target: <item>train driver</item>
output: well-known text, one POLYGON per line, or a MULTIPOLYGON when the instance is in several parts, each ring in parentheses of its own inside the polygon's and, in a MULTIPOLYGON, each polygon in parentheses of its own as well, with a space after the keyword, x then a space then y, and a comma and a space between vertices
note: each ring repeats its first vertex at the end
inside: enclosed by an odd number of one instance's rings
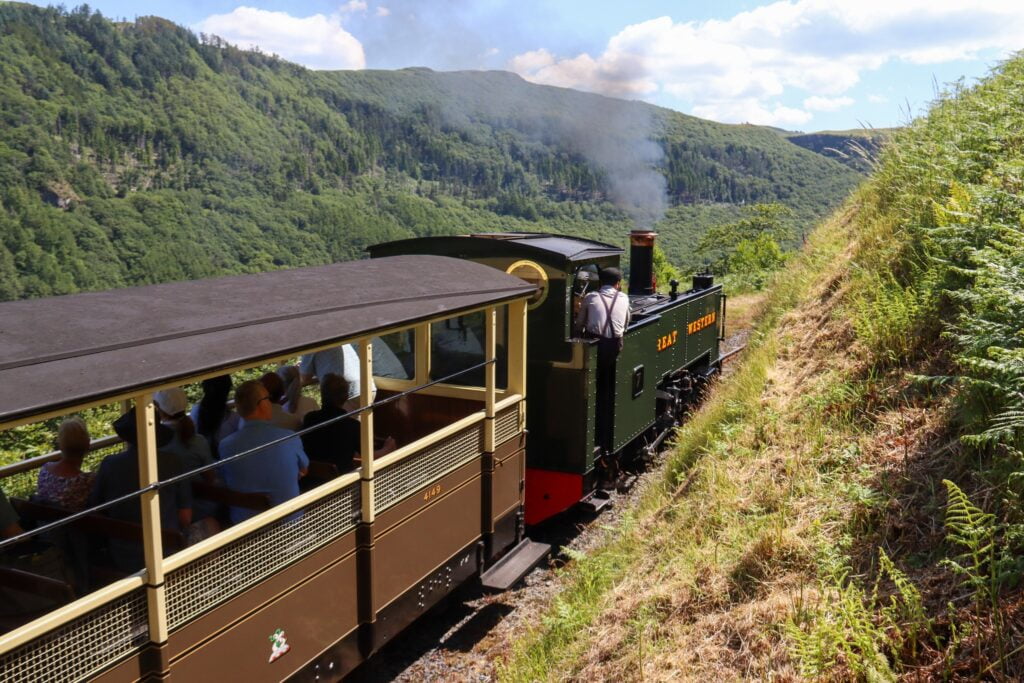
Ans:
POLYGON ((624 334, 630 320, 629 297, 621 292, 622 273, 618 268, 610 267, 601 269, 599 276, 600 290, 585 295, 577 324, 586 337, 598 340, 597 395, 596 428, 598 445, 607 453, 611 448, 612 429, 614 412, 615 372, 616 360, 623 347, 624 334))

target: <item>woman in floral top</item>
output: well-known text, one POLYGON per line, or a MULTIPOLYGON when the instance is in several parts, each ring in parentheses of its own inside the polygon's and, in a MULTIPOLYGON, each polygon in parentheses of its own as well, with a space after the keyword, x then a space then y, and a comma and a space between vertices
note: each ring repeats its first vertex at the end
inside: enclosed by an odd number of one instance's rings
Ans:
POLYGON ((35 497, 37 501, 54 505, 73 511, 79 511, 85 507, 92 485, 94 473, 81 471, 82 460, 89 450, 90 436, 83 419, 76 417, 62 421, 58 433, 58 447, 62 454, 60 460, 45 464, 40 470, 35 497))

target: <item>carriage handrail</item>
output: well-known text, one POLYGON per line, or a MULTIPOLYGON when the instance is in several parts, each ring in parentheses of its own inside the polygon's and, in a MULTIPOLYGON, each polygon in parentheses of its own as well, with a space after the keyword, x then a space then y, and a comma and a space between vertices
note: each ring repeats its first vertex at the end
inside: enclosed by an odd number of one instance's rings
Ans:
POLYGON ((298 430, 288 435, 234 455, 151 484, 123 496, 85 509, 62 518, 0 541, 0 550, 35 536, 71 523, 89 514, 106 509, 141 496, 148 491, 157 490, 192 478, 197 475, 254 454, 295 438, 325 427, 348 417, 358 415, 372 408, 385 405, 426 388, 445 382, 450 379, 487 366, 496 363, 496 359, 490 359, 419 386, 347 412, 323 422, 304 429, 298 430))
MULTIPOLYGON (((0 480, 21 473, 40 468, 47 463, 59 460, 62 454, 58 449, 45 454, 28 458, 0 467, 0 480)), ((91 441, 88 450, 90 452, 105 449, 122 442, 121 438, 114 433, 91 441)))

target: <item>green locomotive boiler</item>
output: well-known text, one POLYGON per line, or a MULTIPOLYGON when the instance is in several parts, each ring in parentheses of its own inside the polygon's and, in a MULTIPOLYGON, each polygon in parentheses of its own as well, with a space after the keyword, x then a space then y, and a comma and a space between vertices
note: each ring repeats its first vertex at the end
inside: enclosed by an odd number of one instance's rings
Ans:
MULTIPOLYGON (((415 238, 376 245, 368 248, 372 258, 408 254, 433 254, 467 259, 494 267, 538 285, 528 311, 527 430, 525 489, 525 523, 534 525, 582 501, 600 506, 600 488, 613 483, 624 461, 653 452, 677 423, 687 403, 693 399, 703 382, 720 368, 720 346, 725 318, 725 295, 710 275, 695 275, 692 288, 682 293, 674 281, 670 293, 657 293, 653 269, 654 232, 634 231, 631 235, 629 294, 632 319, 625 334, 624 348, 617 361, 611 452, 602 453, 595 440, 597 351, 596 341, 577 337, 575 319, 584 295, 597 287, 599 269, 619 265, 624 250, 611 245, 574 237, 536 233, 504 233, 415 238)), ((436 350, 439 356, 451 357, 453 348, 470 347, 481 333, 468 323, 451 328, 449 348, 436 350)), ((500 363, 502 338, 499 328, 499 383, 504 370, 500 363)))

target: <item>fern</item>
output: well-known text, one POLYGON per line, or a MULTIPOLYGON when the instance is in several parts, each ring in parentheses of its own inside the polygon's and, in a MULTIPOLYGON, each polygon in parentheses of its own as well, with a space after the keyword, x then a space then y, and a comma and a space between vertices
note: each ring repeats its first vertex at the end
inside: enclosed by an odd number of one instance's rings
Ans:
POLYGON ((933 622, 926 614, 919 590, 904 572, 898 569, 883 549, 879 548, 880 575, 887 575, 894 583, 897 593, 891 597, 889 605, 883 609, 883 615, 892 627, 893 636, 899 643, 906 639, 909 643, 912 658, 916 658, 920 636, 927 634, 938 643, 933 630, 933 622))
POLYGON ((946 508, 945 525, 947 529, 947 541, 960 547, 964 551, 954 557, 944 559, 943 563, 963 578, 963 583, 971 592, 979 606, 988 597, 993 597, 993 557, 995 546, 996 525, 994 515, 985 512, 973 504, 962 490, 955 483, 943 479, 948 495, 946 508))
POLYGON ((786 624, 786 632, 791 644, 791 651, 798 663, 802 675, 809 678, 822 678, 834 674, 841 661, 858 680, 891 681, 895 678, 884 652, 886 640, 885 629, 874 619, 874 604, 854 582, 850 581, 841 586, 828 589, 829 598, 826 604, 808 614, 809 620, 800 624, 794 617, 786 624))

